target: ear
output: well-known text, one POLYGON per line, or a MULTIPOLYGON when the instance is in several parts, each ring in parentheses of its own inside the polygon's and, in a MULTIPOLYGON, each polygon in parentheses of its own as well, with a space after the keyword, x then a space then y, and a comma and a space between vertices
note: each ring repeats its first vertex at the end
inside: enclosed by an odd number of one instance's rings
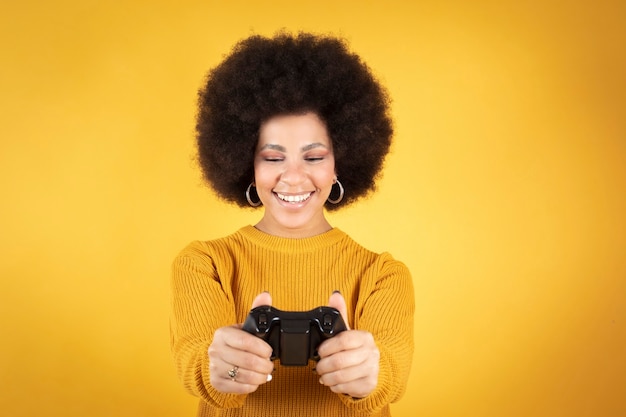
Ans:
POLYGON ((337 309, 340 313, 342 317, 347 329, 350 330, 348 322, 347 306, 345 300, 343 296, 339 291, 335 291, 330 297, 328 302, 328 306, 337 309))
POLYGON ((272 303, 272 298, 269 292, 265 291, 256 296, 252 304, 251 308, 255 308, 261 306, 266 305, 270 306, 272 303))

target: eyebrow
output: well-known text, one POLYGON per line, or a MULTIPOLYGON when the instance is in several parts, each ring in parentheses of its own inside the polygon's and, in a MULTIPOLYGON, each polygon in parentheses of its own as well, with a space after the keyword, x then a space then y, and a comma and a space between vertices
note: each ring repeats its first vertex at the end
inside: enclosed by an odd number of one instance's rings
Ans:
MULTIPOLYGON (((262 147, 261 148, 260 150, 270 149, 271 150, 276 150, 282 152, 286 152, 287 150, 286 148, 280 145, 274 144, 267 144, 262 147)), ((312 143, 302 147, 301 151, 304 152, 320 147, 327 148, 327 146, 321 143, 312 143)))

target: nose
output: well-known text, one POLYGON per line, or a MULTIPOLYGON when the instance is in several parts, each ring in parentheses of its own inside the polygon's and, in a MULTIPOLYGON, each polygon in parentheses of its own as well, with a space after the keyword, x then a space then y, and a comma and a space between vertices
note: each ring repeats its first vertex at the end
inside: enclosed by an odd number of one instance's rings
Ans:
POLYGON ((281 174, 280 181, 288 185, 298 185, 304 182, 306 177, 306 173, 305 169, 302 164, 298 161, 294 161, 285 165, 285 169, 281 174))

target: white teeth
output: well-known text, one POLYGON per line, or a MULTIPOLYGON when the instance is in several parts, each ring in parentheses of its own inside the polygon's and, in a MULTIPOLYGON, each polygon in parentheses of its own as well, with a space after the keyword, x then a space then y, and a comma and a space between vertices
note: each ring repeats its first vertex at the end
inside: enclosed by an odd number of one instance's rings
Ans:
POLYGON ((291 203, 300 203, 306 201, 311 195, 310 191, 309 193, 304 194, 300 195, 283 195, 285 194, 276 193, 279 198, 284 201, 291 203))

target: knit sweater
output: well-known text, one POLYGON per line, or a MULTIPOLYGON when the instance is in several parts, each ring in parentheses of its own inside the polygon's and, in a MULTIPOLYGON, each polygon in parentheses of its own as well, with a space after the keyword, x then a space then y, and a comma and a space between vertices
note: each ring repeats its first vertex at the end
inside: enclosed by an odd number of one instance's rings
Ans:
POLYGON ((230 236, 211 241, 190 243, 176 258, 173 264, 172 287, 171 346, 179 377, 187 391, 201 398, 197 416, 299 416, 390 416, 389 405, 403 395, 410 370, 413 350, 413 329, 414 295, 410 274, 406 266, 386 253, 376 254, 362 247, 343 232, 336 228, 317 236, 299 239, 282 238, 266 234, 251 226, 246 226, 230 236), (365 398, 357 399, 334 393, 319 383, 312 361, 304 367, 284 367, 276 360, 272 381, 262 385, 253 393, 245 395, 220 393, 211 386, 207 351, 216 328, 244 322, 256 295, 264 291, 270 291, 274 307, 281 310, 303 311, 327 304, 330 294, 338 289, 345 298, 348 309, 348 324, 350 328, 371 332, 380 351, 380 365, 377 388, 365 398))

